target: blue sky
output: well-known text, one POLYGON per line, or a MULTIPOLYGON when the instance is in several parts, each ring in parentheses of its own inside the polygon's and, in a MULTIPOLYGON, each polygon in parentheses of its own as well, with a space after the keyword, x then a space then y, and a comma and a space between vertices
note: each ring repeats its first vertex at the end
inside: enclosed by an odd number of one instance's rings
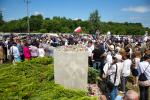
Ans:
MULTIPOLYGON (((79 18, 85 20, 87 20, 89 16, 89 14, 95 10, 96 9, 98 10, 100 15, 101 15, 101 19, 102 21, 127 22, 140 22, 145 26, 146 26, 150 27, 150 0, 30 0, 29 8, 30 14, 30 15, 35 14, 41 14, 45 17, 49 17, 51 18, 54 16, 61 16, 61 17, 65 16, 65 17, 74 19, 79 18)), ((26 16, 26 6, 24 2, 24 0, 0 0, 0 9, 3 10, 3 14, 4 20, 8 21, 10 20, 22 18, 22 17, 26 16)))

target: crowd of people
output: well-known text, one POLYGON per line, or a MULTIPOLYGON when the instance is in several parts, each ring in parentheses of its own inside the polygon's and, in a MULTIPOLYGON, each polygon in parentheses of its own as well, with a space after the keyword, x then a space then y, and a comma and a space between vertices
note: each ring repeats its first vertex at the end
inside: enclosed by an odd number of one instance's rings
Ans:
POLYGON ((125 38, 119 39, 121 38, 114 39, 110 37, 111 38, 100 38, 94 42, 90 40, 87 47, 89 55, 89 66, 90 66, 96 69, 101 73, 101 77, 106 84, 106 86, 109 91, 107 91, 107 99, 114 100, 117 96, 119 92, 125 94, 126 94, 127 90, 126 84, 129 79, 130 76, 133 76, 133 86, 139 86, 140 94, 140 100, 149 100, 149 96, 150 76, 150 40, 146 37, 147 38, 146 40, 144 36, 140 42, 139 40, 141 39, 137 38, 129 37, 125 36, 127 37, 125 38))
POLYGON ((60 46, 76 45, 77 44, 83 45, 87 50, 88 54, 88 62, 89 66, 94 68, 100 72, 100 76, 108 85, 109 91, 109 95, 107 99, 114 100, 117 96, 119 92, 118 91, 120 90, 120 92, 126 94, 127 90, 126 86, 129 76, 133 75, 133 85, 135 86, 139 86, 140 92, 140 100, 149 100, 148 94, 148 90, 150 85, 150 40, 148 36, 144 37, 144 38, 132 36, 103 36, 98 34, 94 35, 88 35, 86 36, 78 34, 69 35, 49 36, 46 35, 41 37, 35 37, 37 36, 32 37, 28 36, 24 38, 18 37, 20 36, 15 36, 15 37, 11 34, 9 38, 0 38, 0 65, 4 62, 11 61, 15 64, 22 61, 27 60, 29 61, 30 59, 38 57, 53 56, 53 51, 55 47, 60 46), (121 89, 117 88, 121 85, 121 89))

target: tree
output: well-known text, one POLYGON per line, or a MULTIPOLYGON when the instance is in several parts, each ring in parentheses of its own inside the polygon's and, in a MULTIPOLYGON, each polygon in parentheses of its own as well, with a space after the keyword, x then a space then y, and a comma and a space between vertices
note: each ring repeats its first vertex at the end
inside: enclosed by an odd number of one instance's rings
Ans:
POLYGON ((32 15, 30 18, 30 30, 33 31, 39 31, 41 28, 42 23, 43 19, 43 16, 39 14, 40 15, 32 15))
MULTIPOLYGON (((104 34, 108 32, 109 30, 112 34, 127 35, 141 35, 145 34, 145 30, 146 32, 147 30, 150 35, 150 28, 148 27, 143 27, 141 23, 131 23, 127 22, 123 23, 111 22, 102 22, 100 21, 100 17, 98 13, 98 10, 95 10, 94 12, 90 14, 89 20, 76 20, 68 19, 64 17, 58 17, 56 16, 51 19, 46 17, 44 20, 42 15, 32 15, 30 18, 30 24, 31 32, 40 32, 44 33, 47 32, 72 33, 76 27, 81 26, 83 31, 83 33, 94 33, 98 30, 100 30, 100 32, 104 34)), ((2 22, 0 25, 0 32, 27 32, 27 17, 23 17, 22 19, 7 21, 9 22, 3 22, 3 18, 2 13, 0 13, 0 23, 2 22)))
POLYGON ((92 32, 93 33, 97 32, 96 31, 100 29, 100 17, 98 11, 99 10, 95 10, 95 11, 91 13, 89 18, 90 28, 90 34, 92 32))
POLYGON ((0 25, 1 27, 4 23, 2 12, 0 9, 0 25))

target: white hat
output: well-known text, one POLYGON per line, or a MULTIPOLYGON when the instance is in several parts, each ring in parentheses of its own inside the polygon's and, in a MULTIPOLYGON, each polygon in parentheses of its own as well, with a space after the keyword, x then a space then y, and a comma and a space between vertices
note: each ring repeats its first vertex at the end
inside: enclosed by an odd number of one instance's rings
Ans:
POLYGON ((118 60, 121 61, 122 60, 122 56, 118 54, 117 53, 114 57, 118 60))
POLYGON ((114 50, 114 45, 110 45, 110 49, 113 50, 114 50))

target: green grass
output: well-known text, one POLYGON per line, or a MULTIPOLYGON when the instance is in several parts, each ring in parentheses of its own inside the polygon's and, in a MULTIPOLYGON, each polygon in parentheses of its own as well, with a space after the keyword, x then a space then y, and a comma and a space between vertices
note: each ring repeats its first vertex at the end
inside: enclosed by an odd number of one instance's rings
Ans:
POLYGON ((18 65, 6 64, 0 65, 0 100, 96 100, 96 98, 92 98, 87 96, 87 92, 83 91, 76 90, 66 89, 63 87, 54 83, 54 74, 53 59, 51 58, 35 58, 37 59, 33 59, 29 62, 27 61, 20 63, 16 64, 18 65))

